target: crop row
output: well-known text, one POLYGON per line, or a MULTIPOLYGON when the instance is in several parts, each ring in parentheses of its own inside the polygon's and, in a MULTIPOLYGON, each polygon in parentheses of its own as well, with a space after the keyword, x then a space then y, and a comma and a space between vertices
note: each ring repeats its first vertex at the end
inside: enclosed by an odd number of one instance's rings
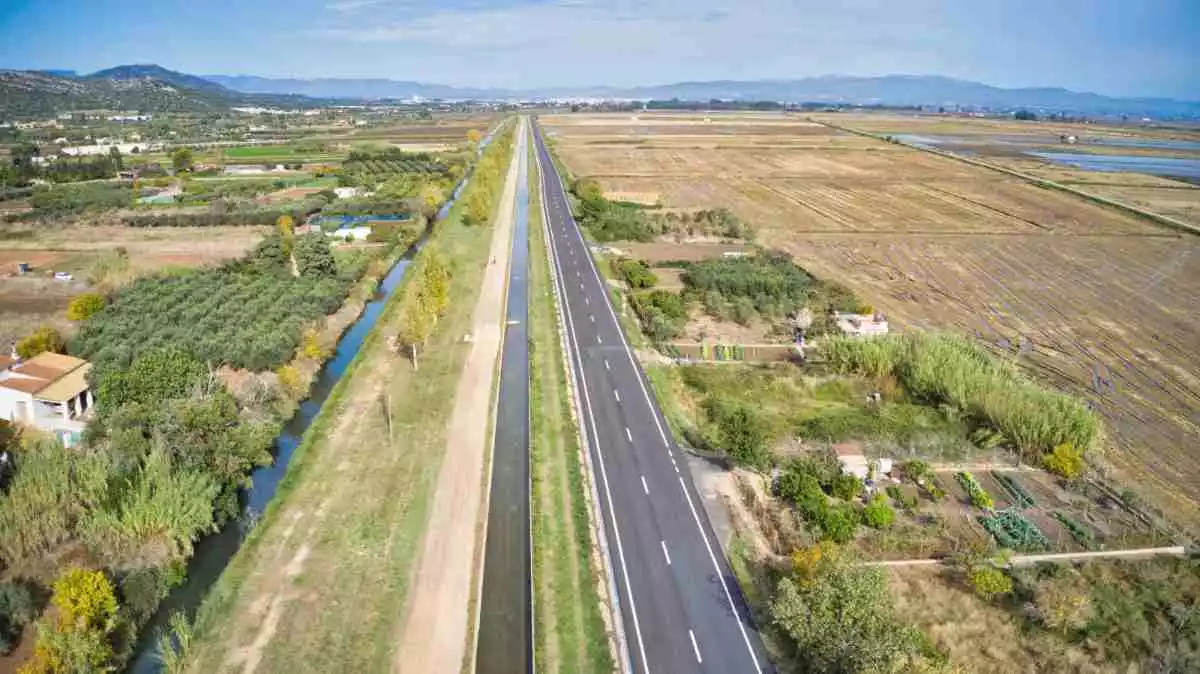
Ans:
POLYGON ((992 498, 982 486, 977 481, 972 473, 964 471, 956 474, 956 478, 967 492, 971 504, 982 509, 991 510, 994 508, 994 502, 992 498))
POLYGON ((993 475, 1009 495, 1017 506, 1021 508, 1026 508, 1033 507, 1036 503, 1031 494, 1013 477, 1000 473, 993 473, 993 475))
POLYGON ((411 158, 403 159, 374 159, 348 162, 344 165, 347 172, 368 174, 377 176, 407 173, 443 175, 448 172, 448 168, 443 162, 411 158))

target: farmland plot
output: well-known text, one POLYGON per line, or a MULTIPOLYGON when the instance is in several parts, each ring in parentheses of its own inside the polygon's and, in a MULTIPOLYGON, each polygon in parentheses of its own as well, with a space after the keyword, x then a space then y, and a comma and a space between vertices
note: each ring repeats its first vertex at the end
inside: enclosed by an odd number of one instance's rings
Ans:
MULTIPOLYGON (((544 117, 544 122, 557 136, 557 151, 574 175, 598 176, 604 190, 656 193, 666 208, 728 207, 756 229, 760 243, 789 251, 799 264, 820 277, 841 281, 888 316, 896 328, 948 329, 973 335, 1013 354, 1036 378, 1086 398, 1108 423, 1105 462, 1116 469, 1119 481, 1131 485, 1186 526, 1200 521, 1200 376, 1196 361, 1200 324, 1193 300, 1200 295, 1200 239, 1061 193, 927 153, 870 140, 877 149, 837 150, 798 147, 710 149, 670 145, 670 125, 635 123, 627 135, 648 140, 645 147, 577 143, 575 135, 628 123, 629 115, 544 117)), ((755 115, 721 142, 737 143, 743 134, 762 137, 766 123, 754 124, 755 115)))

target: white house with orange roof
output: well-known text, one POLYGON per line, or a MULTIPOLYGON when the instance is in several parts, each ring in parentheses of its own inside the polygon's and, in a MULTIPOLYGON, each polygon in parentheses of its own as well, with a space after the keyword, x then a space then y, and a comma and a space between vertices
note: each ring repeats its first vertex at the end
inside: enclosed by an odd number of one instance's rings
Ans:
POLYGON ((12 356, 0 356, 0 418, 55 434, 68 447, 78 442, 94 404, 94 397, 88 386, 87 376, 92 366, 87 361, 67 355, 46 352, 25 360, 12 356))

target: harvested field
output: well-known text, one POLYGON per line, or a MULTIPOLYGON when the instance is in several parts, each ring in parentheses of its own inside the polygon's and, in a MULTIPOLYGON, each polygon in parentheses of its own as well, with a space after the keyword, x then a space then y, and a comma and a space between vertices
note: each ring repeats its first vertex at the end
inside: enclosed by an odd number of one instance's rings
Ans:
MULTIPOLYGON (((821 277, 842 282, 887 315, 895 328, 949 329, 973 335, 1012 353, 1038 379, 1086 398, 1106 420, 1109 436, 1104 457, 1122 484, 1131 485, 1183 525, 1200 528, 1200 375, 1195 364, 1200 322, 1193 302, 1200 294, 1200 239, 1068 194, 1040 188, 1016 178, 921 151, 863 138, 859 149, 793 146, 717 149, 670 147, 670 130, 683 126, 693 135, 696 115, 678 115, 688 123, 669 125, 670 114, 631 123, 629 115, 577 115, 542 118, 557 137, 557 152, 575 176, 596 176, 609 192, 656 192, 667 208, 728 207, 757 229, 759 243, 791 252, 797 263, 821 277), (613 145, 622 138, 648 142, 648 147, 613 145), (598 128, 606 129, 607 145, 592 144, 598 128)), ((739 143, 742 136, 812 136, 819 133, 782 115, 744 115, 737 123, 722 121, 732 131, 718 142, 739 143)), ((652 243, 632 254, 649 260, 683 259, 674 244, 652 243)), ((984 121, 986 133, 1012 132, 1012 122, 984 121)), ((1086 174, 1110 182, 1126 182, 1124 174, 1086 174)), ((1159 179, 1138 175, 1139 185, 1164 185, 1159 179)), ((955 134, 977 120, 953 120, 955 134)))

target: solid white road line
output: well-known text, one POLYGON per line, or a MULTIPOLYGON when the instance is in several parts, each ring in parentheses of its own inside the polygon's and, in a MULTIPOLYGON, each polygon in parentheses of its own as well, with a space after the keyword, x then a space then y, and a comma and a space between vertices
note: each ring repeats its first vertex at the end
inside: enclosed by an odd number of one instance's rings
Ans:
POLYGON ((671 561, 669 553, 664 541, 660 540, 664 556, 666 560, 667 565, 671 565, 671 561))
POLYGON ((625 426, 625 433, 628 441, 632 443, 632 436, 629 428, 625 426))
POLYGON ((620 403, 621 401, 619 390, 614 389, 614 396, 617 402, 620 403))
POLYGON ((689 629, 689 634, 696 658, 699 664, 703 662, 694 633, 693 631, 689 629))
MULTIPOLYGON (((752 661, 755 672, 761 674, 762 669, 750 640, 744 623, 713 551, 711 542, 699 519, 695 506, 680 476, 680 485, 711 562, 721 583, 725 596, 738 624, 739 630, 752 661)), ((644 379, 639 374, 637 378, 647 404, 664 445, 670 450, 670 443, 667 438, 658 414, 650 398, 644 379)), ((618 326, 618 333, 627 356, 636 373, 636 361, 619 325, 615 312, 610 302, 607 307, 614 324, 618 326)), ((592 259, 587 255, 589 265, 597 282, 602 288, 604 284, 592 259)), ((578 226, 573 227, 575 237, 582 245, 586 245, 578 226)), ((565 188, 559 179, 558 187, 564 201, 566 199, 565 188)), ((573 224, 573 219, 568 213, 567 218, 573 224)), ((676 465, 675 470, 679 472, 676 465)))
MULTIPOLYGON (((607 506, 608 518, 613 530, 622 578, 624 582, 628 604, 643 670, 649 672, 648 661, 642 636, 633 593, 630 581, 618 524, 613 506, 613 502, 603 453, 600 448, 594 415, 588 392, 586 372, 584 368, 569 302, 562 281, 563 269, 557 253, 555 237, 551 228, 551 255, 558 274, 555 278, 560 284, 558 288, 566 320, 566 330, 573 360, 576 364, 575 372, 580 380, 580 392, 595 453, 598 459, 601 482, 604 488, 604 495, 607 506)), ((539 163, 539 169, 544 171, 544 166, 539 163)))
POLYGON ((641 475, 641 481, 645 495, 649 495, 648 486, 644 475, 641 475))

